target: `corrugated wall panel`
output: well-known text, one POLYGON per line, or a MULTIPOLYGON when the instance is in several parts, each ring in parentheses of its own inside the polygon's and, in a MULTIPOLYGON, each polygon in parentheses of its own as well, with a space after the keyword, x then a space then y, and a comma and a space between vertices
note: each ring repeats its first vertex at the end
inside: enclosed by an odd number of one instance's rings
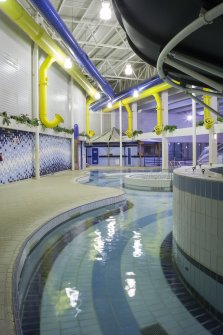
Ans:
POLYGON ((106 132, 106 131, 111 129, 111 113, 103 113, 102 122, 102 126, 103 130, 102 133, 106 132))
POLYGON ((100 110, 99 112, 91 112, 90 110, 90 129, 94 131, 96 135, 100 135, 101 133, 101 114, 100 110))
POLYGON ((10 115, 26 114, 30 116, 32 115, 31 92, 31 80, 32 76, 31 71, 31 49, 32 43, 26 35, 21 31, 7 18, 0 12, 0 90, 0 112, 5 111, 10 115))
POLYGON ((75 83, 72 86, 72 97, 73 95, 72 103, 72 107, 74 124, 78 124, 79 130, 79 132, 82 132, 86 130, 86 99, 85 94, 82 90, 77 87, 75 83))
MULTIPOLYGON (((64 123, 59 125, 63 127, 71 128, 71 118, 69 110, 69 77, 66 72, 61 69, 55 63, 48 69, 48 80, 47 103, 47 113, 49 120, 52 120, 56 114, 60 114, 64 119, 64 123)), ((46 57, 41 54, 40 65, 46 57)))

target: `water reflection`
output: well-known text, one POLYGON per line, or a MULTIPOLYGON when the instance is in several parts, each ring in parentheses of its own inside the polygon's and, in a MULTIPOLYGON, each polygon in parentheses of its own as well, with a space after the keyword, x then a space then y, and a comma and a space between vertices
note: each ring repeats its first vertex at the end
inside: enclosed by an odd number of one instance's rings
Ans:
POLYGON ((108 237, 106 239, 107 242, 112 242, 113 238, 115 234, 115 230, 116 222, 115 218, 112 216, 111 216, 105 221, 108 222, 107 227, 108 232, 107 233, 108 237))
POLYGON ((133 252, 133 257, 139 257, 143 255, 141 239, 141 233, 134 231, 133 232, 133 237, 134 241, 133 246, 134 251, 133 252))
POLYGON ((95 258, 97 260, 103 260, 104 252, 104 247, 105 243, 103 239, 102 240, 102 235, 100 231, 97 228, 94 233, 96 234, 96 237, 94 239, 94 248, 97 252, 97 254, 95 258))
POLYGON ((70 305, 73 309, 74 308, 75 313, 75 317, 77 317, 77 316, 82 310, 79 308, 81 304, 81 302, 79 298, 80 297, 80 293, 77 289, 76 291, 76 287, 72 288, 68 288, 70 287, 66 288, 65 289, 66 294, 70 301, 70 305))
MULTIPOLYGON (((130 298, 134 297, 136 293, 136 282, 135 278, 132 278, 130 277, 125 279, 126 286, 124 287, 127 293, 130 298)), ((127 272, 126 275, 129 276, 135 276, 135 273, 133 272, 127 272)))

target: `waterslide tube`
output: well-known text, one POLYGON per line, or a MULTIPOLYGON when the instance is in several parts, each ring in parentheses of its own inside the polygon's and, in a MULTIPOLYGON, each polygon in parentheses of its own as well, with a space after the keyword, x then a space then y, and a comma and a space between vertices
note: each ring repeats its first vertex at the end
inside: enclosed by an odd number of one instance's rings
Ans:
MULTIPOLYGON (((109 102, 116 106, 115 109, 118 108, 118 104, 116 104, 117 102, 127 98, 129 97, 131 98, 133 94, 133 93, 136 89, 139 93, 153 87, 162 83, 164 82, 158 77, 151 79, 144 82, 135 87, 133 87, 130 89, 121 93, 121 94, 115 96, 112 100, 107 98, 104 98, 99 101, 96 102, 91 105, 90 108, 93 111, 97 111, 106 107, 109 102)), ((168 88, 172 86, 168 85, 168 88)), ((140 99, 137 98, 135 101, 140 99)))
POLYGON ((99 85, 105 94, 111 98, 114 98, 114 93, 111 87, 105 79, 101 75, 97 69, 94 65, 90 60, 86 54, 80 47, 74 37, 58 14, 54 8, 48 0, 29 0, 38 10, 47 21, 57 32, 73 53, 74 56, 82 67, 86 70, 89 74, 99 85))
POLYGON ((40 120, 46 127, 50 128, 54 128, 64 121, 61 115, 57 114, 55 114, 55 118, 54 119, 50 121, 47 116, 47 85, 48 81, 47 72, 49 68, 54 62, 56 60, 50 56, 48 56, 43 62, 40 67, 39 76, 39 114, 40 120))
MULTIPOLYGON (((66 54, 62 50, 51 38, 27 13, 19 3, 15 0, 8 0, 5 2, 0 2, 0 10, 5 14, 29 36, 39 47, 49 55, 54 58, 57 63, 63 68, 64 68, 64 61, 66 54)), ((80 70, 77 65, 73 64, 72 69, 64 69, 85 91, 93 98, 94 98, 97 91, 90 83, 80 70)))

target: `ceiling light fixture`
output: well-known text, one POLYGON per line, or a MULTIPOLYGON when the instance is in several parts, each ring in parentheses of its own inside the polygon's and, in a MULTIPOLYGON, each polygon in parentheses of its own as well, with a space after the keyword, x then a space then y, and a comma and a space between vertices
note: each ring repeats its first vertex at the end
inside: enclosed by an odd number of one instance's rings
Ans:
POLYGON ((96 100, 99 100, 101 98, 101 94, 98 92, 96 92, 94 96, 96 100))
POLYGON ((65 69, 71 69, 72 67, 72 62, 70 58, 68 57, 67 56, 64 60, 64 65, 65 69))
POLYGON ((112 103, 110 101, 107 105, 107 108, 111 108, 112 107, 112 103))
POLYGON ((102 6, 100 12, 100 18, 103 20, 107 20, 111 19, 111 13, 110 2, 108 1, 102 1, 102 6))
POLYGON ((138 98, 139 97, 139 93, 138 90, 135 89, 133 92, 133 96, 134 98, 138 98))
POLYGON ((126 63, 125 72, 126 75, 130 75, 134 72, 133 71, 132 67, 130 63, 128 63, 127 65, 126 63))

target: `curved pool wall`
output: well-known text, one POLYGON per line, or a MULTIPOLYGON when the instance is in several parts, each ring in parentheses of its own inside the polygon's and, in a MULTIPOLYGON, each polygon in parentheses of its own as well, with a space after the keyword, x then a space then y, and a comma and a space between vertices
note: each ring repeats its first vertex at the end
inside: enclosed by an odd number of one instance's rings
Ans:
POLYGON ((143 173, 136 173, 128 174, 124 176, 124 180, 123 182, 125 187, 128 188, 137 190, 152 191, 171 191, 172 189, 172 177, 170 173, 166 172, 157 172, 159 173, 153 172, 145 173, 141 172, 143 173))
MULTIPOLYGON (((31 253, 39 243, 41 243, 46 235, 50 234, 55 228, 64 223, 77 217, 80 217, 87 212, 90 212, 104 207, 122 204, 126 202, 125 196, 123 193, 122 195, 111 197, 96 201, 76 207, 61 214, 55 217, 48 221, 41 227, 32 233, 29 237, 24 243, 17 257, 15 265, 13 269, 13 301, 14 317, 16 330, 16 334, 22 335, 23 334, 21 326, 21 306, 24 296, 26 288, 29 283, 29 279, 32 275, 36 265, 37 265, 39 259, 38 254, 36 259, 37 263, 29 265, 28 273, 24 282, 22 283, 20 282, 25 265, 28 258, 31 253)), ((86 182, 90 179, 86 176, 78 181, 82 183, 86 182)), ((40 252, 39 257, 42 257, 40 252)), ((43 244, 43 248, 45 248, 44 243, 43 244)))
POLYGON ((217 317, 223 320, 223 179, 222 175, 212 171, 208 167, 202 166, 202 168, 198 168, 193 172, 191 168, 182 168, 174 170, 173 187, 173 209, 174 213, 173 238, 173 256, 177 267, 181 275, 190 288, 217 317))

